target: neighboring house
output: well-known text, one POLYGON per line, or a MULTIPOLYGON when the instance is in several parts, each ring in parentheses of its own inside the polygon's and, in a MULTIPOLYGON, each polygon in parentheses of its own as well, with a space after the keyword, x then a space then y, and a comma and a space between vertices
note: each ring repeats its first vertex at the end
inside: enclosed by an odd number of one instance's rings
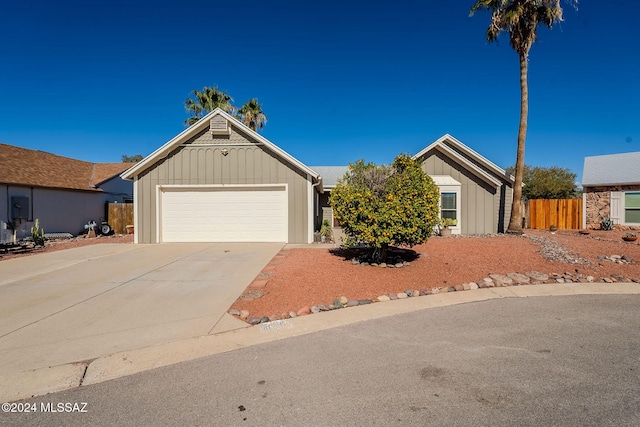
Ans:
POLYGON ((598 229, 602 220, 610 218, 615 224, 627 228, 640 228, 640 151, 627 153, 585 157, 582 182, 583 190, 583 228, 598 229))
POLYGON ((322 183, 317 173, 221 109, 215 109, 120 176, 134 181, 134 211, 135 241, 139 243, 216 241, 221 242, 274 242, 311 243, 317 219, 314 205, 316 192, 323 193, 322 183))
POLYGON ((91 220, 98 220, 105 215, 105 203, 130 201, 133 196, 131 183, 123 180, 119 176, 122 171, 132 166, 132 163, 93 163, 67 158, 44 152, 4 144, 0 144, 0 242, 12 241, 15 228, 17 239, 30 235, 30 229, 37 218, 45 232, 67 232, 74 235, 83 231, 84 224, 91 220))
MULTIPOLYGON (((324 166, 308 167, 221 109, 216 109, 163 145, 150 155, 122 174, 122 179, 134 180, 134 210, 135 242, 140 243, 183 242, 272 242, 309 243, 313 241, 313 234, 324 218, 334 223, 328 199, 331 190, 347 170, 347 166, 324 166)), ((513 178, 500 168, 449 135, 445 135, 416 155, 422 162, 424 171, 433 177, 442 194, 441 215, 459 220, 453 233, 476 234, 503 232, 507 228, 512 196, 513 178)))

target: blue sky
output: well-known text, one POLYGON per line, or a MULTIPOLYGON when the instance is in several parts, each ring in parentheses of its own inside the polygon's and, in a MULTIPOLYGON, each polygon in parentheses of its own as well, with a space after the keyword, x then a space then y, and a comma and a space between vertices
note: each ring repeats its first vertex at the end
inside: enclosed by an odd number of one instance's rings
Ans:
MULTIPOLYGON (((497 44, 488 44, 483 37, 490 18, 487 11, 468 17, 473 0, 436 1, 425 0, 292 2, 283 0, 230 2, 211 1, 24 0, 3 3, 0 19, 0 142, 95 162, 120 161, 121 154, 149 154, 184 129, 184 101, 192 90, 215 85, 231 94, 237 106, 257 96, 269 120, 262 135, 308 165, 343 165, 361 158, 378 163, 389 163, 400 151, 414 154, 447 132, 503 168, 514 164, 520 101, 518 59, 505 37, 497 44)), ((568 168, 581 177, 584 156, 640 151, 640 28, 637 24, 640 3, 634 0, 581 1, 578 10, 565 7, 565 20, 552 30, 541 29, 530 56, 530 111, 525 163, 537 166, 558 166, 568 168)))

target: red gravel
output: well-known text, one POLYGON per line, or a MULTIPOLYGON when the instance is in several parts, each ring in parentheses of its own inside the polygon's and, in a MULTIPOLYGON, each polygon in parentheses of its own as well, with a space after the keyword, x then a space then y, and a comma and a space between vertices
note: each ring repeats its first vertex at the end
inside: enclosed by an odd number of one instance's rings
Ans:
POLYGON ((512 272, 525 273, 531 271, 539 271, 547 274, 568 272, 592 275, 597 279, 615 274, 631 278, 640 278, 640 244, 623 242, 621 238, 623 231, 592 231, 589 236, 583 236, 574 231, 561 231, 556 234, 537 230, 525 230, 530 235, 543 236, 558 243, 592 263, 588 266, 546 260, 540 253, 540 246, 525 236, 502 235, 493 237, 463 237, 449 238, 433 237, 427 243, 413 248, 421 256, 408 267, 396 269, 354 265, 324 248, 304 248, 286 249, 270 263, 256 280, 260 280, 269 275, 263 297, 249 301, 238 299, 231 308, 248 310, 252 316, 267 316, 298 310, 302 307, 320 304, 330 305, 336 297, 345 296, 349 299, 373 299, 384 294, 435 287, 444 287, 480 280, 492 273, 504 274, 512 272), (615 255, 628 255, 633 262, 627 266, 597 259, 599 255, 615 255))

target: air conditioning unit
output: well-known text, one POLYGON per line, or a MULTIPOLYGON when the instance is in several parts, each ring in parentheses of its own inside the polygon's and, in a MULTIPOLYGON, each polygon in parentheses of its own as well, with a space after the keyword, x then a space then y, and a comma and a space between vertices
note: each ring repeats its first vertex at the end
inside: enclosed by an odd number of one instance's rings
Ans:
POLYGON ((6 244, 13 243, 14 241, 13 231, 9 228, 8 224, 1 220, 0 221, 0 244, 6 244))

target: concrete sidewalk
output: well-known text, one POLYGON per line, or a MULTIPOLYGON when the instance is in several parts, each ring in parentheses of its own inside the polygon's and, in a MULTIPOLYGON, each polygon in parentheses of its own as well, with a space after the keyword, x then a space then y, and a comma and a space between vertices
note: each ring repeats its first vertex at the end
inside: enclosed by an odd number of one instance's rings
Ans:
POLYGON ((77 386, 90 361, 116 353, 165 344, 247 326, 225 312, 267 263, 277 254, 284 244, 222 244, 201 243, 144 245, 103 244, 2 261, 0 265, 0 363, 1 401, 15 396, 25 396, 40 392, 33 382, 44 385, 44 392, 60 387, 60 377, 65 386, 77 386))
POLYGON ((232 330, 227 332, 184 339, 130 351, 119 352, 82 364, 66 364, 25 372, 20 372, 0 377, 3 387, 0 393, 0 401, 9 401, 85 385, 97 383, 128 375, 197 358, 234 350, 257 344, 306 334, 363 321, 431 308, 496 299, 571 295, 640 294, 640 284, 632 283, 606 284, 602 283, 572 284, 560 284, 538 285, 485 289, 433 295, 386 302, 321 313, 232 330))

